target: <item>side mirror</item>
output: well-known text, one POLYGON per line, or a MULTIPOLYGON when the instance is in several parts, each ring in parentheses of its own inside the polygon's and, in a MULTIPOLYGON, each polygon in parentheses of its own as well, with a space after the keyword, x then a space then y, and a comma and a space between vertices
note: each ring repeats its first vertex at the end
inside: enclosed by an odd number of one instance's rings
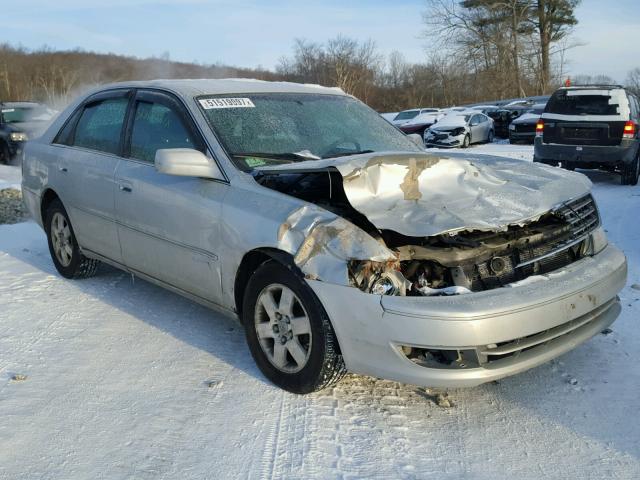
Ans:
POLYGON ((421 148, 425 148, 424 141, 422 137, 418 134, 413 133, 407 135, 407 138, 421 148))
POLYGON ((225 179, 215 162, 210 159, 201 152, 193 149, 181 149, 163 149, 157 150, 155 158, 155 167, 159 172, 170 175, 216 179, 225 179))

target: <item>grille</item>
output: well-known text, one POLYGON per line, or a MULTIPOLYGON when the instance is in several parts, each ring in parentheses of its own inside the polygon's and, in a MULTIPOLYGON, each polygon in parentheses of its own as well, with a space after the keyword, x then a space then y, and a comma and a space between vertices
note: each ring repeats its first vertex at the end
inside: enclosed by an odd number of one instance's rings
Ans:
POLYGON ((471 281, 471 289, 475 291, 497 288, 533 275, 539 275, 551 272, 570 264, 581 258, 581 247, 587 235, 600 225, 599 215, 591 194, 564 204, 552 212, 557 217, 563 221, 564 225, 553 237, 548 239, 543 242, 525 247, 515 248, 487 261, 474 265, 469 277, 471 281))

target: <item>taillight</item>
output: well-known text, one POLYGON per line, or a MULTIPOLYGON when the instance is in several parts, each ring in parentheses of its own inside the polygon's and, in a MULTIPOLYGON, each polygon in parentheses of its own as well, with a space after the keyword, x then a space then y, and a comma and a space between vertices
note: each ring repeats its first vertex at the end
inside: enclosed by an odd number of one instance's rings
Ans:
POLYGON ((536 136, 541 136, 543 135, 544 127, 544 123, 542 119, 541 119, 537 121, 536 128, 536 136))
POLYGON ((635 137, 637 130, 637 126, 634 122, 630 121, 627 121, 624 126, 623 131, 623 138, 632 139, 635 137))

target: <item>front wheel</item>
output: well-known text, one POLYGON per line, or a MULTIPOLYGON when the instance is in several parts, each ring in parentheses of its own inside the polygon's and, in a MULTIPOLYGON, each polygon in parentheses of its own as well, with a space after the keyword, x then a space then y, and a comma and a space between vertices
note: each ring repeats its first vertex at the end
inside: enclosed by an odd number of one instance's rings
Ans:
POLYGON ((321 304, 313 292, 303 279, 276 261, 268 261, 261 266, 250 279, 244 296, 242 317, 248 346, 256 363, 264 375, 277 386, 293 393, 304 394, 323 389, 339 381, 346 372, 342 356, 331 324, 321 304))
POLYGON ((62 204, 59 200, 54 200, 46 210, 45 221, 45 228, 47 236, 50 254, 57 271, 65 278, 86 278, 94 275, 100 262, 96 260, 85 257, 82 253, 79 247, 67 213, 62 204))
POLYGON ((1 142, 0 145, 0 164, 10 164, 10 152, 8 147, 5 142, 1 142))
POLYGON ((633 186, 637 185, 640 174, 640 152, 631 164, 627 165, 623 165, 621 172, 621 185, 629 185, 633 186))
POLYGON ((470 145, 470 138, 469 134, 466 134, 463 140, 462 147, 463 148, 468 148, 470 145))

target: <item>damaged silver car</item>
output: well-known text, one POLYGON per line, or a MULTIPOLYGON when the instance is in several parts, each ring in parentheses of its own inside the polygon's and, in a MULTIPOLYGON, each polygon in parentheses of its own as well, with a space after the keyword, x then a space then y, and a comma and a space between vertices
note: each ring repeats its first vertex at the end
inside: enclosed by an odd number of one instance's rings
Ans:
POLYGON ((627 280, 625 255, 607 242, 587 178, 581 174, 520 161, 488 157, 484 159, 428 154, 362 103, 334 88, 244 80, 180 80, 124 83, 103 87, 75 101, 41 138, 26 145, 22 191, 29 210, 46 231, 53 263, 64 278, 92 276, 103 261, 209 306, 237 316, 244 326, 249 349, 264 376, 290 392, 307 393, 334 384, 348 371, 425 386, 473 386, 531 368, 564 353, 608 327, 621 312, 617 295, 627 280))

